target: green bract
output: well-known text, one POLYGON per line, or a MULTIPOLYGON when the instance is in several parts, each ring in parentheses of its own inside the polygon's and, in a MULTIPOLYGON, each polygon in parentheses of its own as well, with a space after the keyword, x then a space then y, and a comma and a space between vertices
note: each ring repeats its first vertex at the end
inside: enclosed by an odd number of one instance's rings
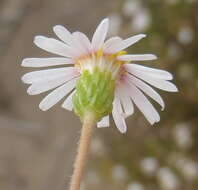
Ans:
POLYGON ((113 105, 112 105, 114 97, 115 83, 115 79, 112 78, 112 75, 110 71, 102 71, 97 67, 96 66, 92 72, 88 70, 84 70, 80 78, 77 83, 76 88, 76 92, 74 96, 73 97, 74 109, 76 114, 80 116, 81 120, 83 120, 86 114, 86 113, 91 112, 96 115, 95 116, 96 120, 98 121, 103 117, 111 113, 113 105))

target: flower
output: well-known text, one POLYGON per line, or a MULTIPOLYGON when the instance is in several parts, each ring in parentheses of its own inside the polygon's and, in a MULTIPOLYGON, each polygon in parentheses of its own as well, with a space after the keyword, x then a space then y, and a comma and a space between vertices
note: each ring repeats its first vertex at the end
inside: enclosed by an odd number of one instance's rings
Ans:
POLYGON ((159 169, 157 174, 157 178, 159 181, 160 187, 163 189, 172 190, 176 189, 180 186, 180 182, 178 176, 175 175, 171 169, 167 167, 164 167, 159 169))
POLYGON ((40 58, 27 58, 22 61, 22 66, 29 67, 48 67, 65 65, 64 67, 54 68, 45 70, 35 71, 25 74, 22 78, 23 83, 31 84, 27 91, 29 95, 36 95, 54 89, 43 99, 39 105, 40 109, 44 111, 48 110, 62 99, 67 96, 66 100, 63 102, 62 107, 70 111, 74 109, 77 114, 83 119, 86 111, 93 109, 97 116, 97 127, 105 127, 109 126, 109 114, 112 112, 115 123, 120 132, 124 133, 127 129, 125 121, 125 118, 134 113, 134 103, 144 115, 151 125, 160 121, 160 116, 156 110, 146 97, 145 94, 160 104, 163 110, 165 105, 160 95, 151 87, 148 84, 165 91, 176 92, 177 90, 176 86, 169 81, 173 79, 172 75, 168 72, 163 70, 155 69, 132 63, 130 62, 139 61, 155 60, 156 56, 152 54, 127 54, 123 50, 139 41, 147 35, 139 34, 123 40, 119 36, 112 37, 105 41, 109 25, 109 21, 106 17, 99 25, 93 35, 91 42, 86 35, 78 31, 71 33, 65 28, 59 25, 55 26, 53 30, 60 40, 55 39, 42 36, 36 36, 34 42, 38 47, 51 53, 58 55, 62 57, 40 58))
POLYGON ((131 183, 127 186, 127 190, 145 190, 145 188, 141 183, 137 182, 133 182, 131 183))
POLYGON ((142 170, 144 173, 145 174, 148 176, 153 176, 155 175, 158 168, 158 160, 154 157, 148 157, 144 158, 140 163, 140 166, 142 170))

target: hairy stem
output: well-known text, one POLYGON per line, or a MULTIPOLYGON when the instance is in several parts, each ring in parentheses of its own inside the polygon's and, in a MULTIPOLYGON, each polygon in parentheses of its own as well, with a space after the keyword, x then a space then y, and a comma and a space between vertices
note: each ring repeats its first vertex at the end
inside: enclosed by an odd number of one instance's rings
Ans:
POLYGON ((70 186, 70 190, 80 190, 81 181, 82 181, 86 163, 91 140, 95 123, 95 118, 93 114, 92 113, 88 113, 84 119, 84 120, 82 128, 81 135, 78 147, 78 150, 76 158, 74 165, 74 169, 72 177, 70 186))

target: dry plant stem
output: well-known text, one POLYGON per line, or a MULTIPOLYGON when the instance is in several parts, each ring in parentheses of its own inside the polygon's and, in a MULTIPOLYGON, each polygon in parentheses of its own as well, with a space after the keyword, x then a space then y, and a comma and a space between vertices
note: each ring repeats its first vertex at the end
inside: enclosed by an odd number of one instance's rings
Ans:
POLYGON ((74 171, 72 177, 70 186, 70 190, 80 190, 80 187, 83 176, 84 171, 87 159, 89 148, 93 131, 95 124, 94 114, 89 113, 85 118, 83 123, 80 140, 79 142, 77 155, 76 158, 74 165, 74 171))

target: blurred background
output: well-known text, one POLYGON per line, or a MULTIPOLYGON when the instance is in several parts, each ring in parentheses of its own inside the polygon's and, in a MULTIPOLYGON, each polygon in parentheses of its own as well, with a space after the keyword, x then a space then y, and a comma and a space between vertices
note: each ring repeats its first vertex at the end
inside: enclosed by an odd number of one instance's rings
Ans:
POLYGON ((111 128, 96 129, 91 147, 90 156, 82 189, 91 190, 109 189, 122 190, 197 190, 198 184, 198 127, 198 67, 197 63, 198 45, 198 1, 193 0, 78 0, 0 0, 0 141, 0 190, 66 190, 72 173, 72 165, 81 128, 79 119, 72 113, 62 109, 59 104, 46 112, 39 111, 38 104, 45 95, 31 96, 27 95, 25 86, 20 79, 23 74, 33 70, 19 66, 24 57, 44 57, 50 55, 34 46, 32 42, 35 35, 41 34, 55 37, 51 28, 58 23, 64 25, 72 31, 79 30, 91 37, 96 27, 103 17, 109 17, 111 21, 109 35, 118 35, 126 37, 139 33, 145 33, 149 36, 128 50, 132 53, 153 53, 159 56, 159 60, 142 64, 170 71, 174 76, 174 82, 179 88, 179 93, 172 93, 160 92, 166 103, 166 108, 162 113, 159 106, 155 105, 161 116, 161 122, 151 127, 141 113, 136 108, 136 113, 127 120, 128 132, 124 135, 119 133, 112 121, 111 128))

